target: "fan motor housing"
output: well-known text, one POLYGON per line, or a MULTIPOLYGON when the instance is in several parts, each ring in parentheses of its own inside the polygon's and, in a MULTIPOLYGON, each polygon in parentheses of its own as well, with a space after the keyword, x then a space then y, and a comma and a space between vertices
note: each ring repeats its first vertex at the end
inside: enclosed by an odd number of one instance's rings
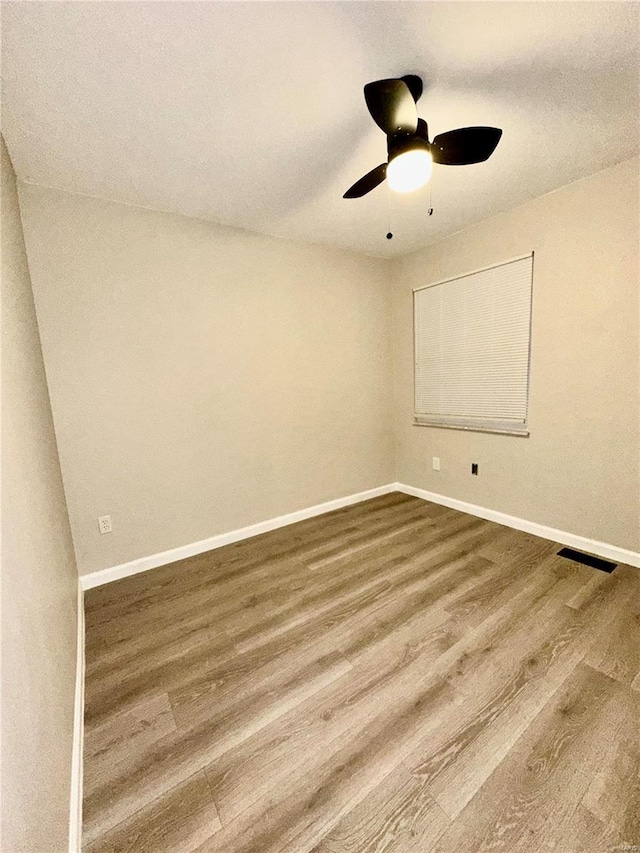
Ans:
POLYGON ((414 134, 396 134, 388 138, 388 157, 389 161, 402 154, 409 151, 413 151, 422 149, 431 152, 431 145, 425 140, 414 134))

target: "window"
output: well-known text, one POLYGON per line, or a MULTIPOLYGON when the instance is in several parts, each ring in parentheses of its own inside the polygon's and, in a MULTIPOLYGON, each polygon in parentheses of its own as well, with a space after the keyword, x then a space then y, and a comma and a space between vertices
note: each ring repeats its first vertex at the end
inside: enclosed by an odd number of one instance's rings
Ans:
POLYGON ((414 290, 415 423, 423 425, 528 435, 527 421, 533 256, 527 256, 414 290))

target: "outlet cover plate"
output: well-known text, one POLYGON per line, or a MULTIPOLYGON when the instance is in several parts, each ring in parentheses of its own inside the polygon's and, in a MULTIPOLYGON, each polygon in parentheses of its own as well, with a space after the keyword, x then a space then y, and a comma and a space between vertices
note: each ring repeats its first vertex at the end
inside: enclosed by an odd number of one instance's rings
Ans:
POLYGON ((97 518, 99 531, 101 535, 112 532, 113 529, 112 524, 111 515, 106 515, 97 518))

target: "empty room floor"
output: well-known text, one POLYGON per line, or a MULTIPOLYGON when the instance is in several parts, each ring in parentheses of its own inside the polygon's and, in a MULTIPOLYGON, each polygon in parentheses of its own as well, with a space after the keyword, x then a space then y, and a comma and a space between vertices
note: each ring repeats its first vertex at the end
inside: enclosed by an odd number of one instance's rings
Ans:
POLYGON ((558 544, 395 492, 90 591, 86 595, 86 683, 83 850, 189 853, 306 853, 473 853, 477 851, 598 853, 640 844, 640 571, 620 564, 611 575, 557 556, 558 544))

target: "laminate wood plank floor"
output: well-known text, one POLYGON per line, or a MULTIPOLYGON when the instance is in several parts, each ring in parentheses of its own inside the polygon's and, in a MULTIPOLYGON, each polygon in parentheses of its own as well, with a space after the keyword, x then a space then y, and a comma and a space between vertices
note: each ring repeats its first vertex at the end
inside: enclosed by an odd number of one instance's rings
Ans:
POLYGON ((506 853, 598 853, 640 846, 640 570, 620 564, 611 575, 557 556, 558 544, 395 492, 87 592, 83 849, 89 853, 468 853, 499 851, 506 853))

